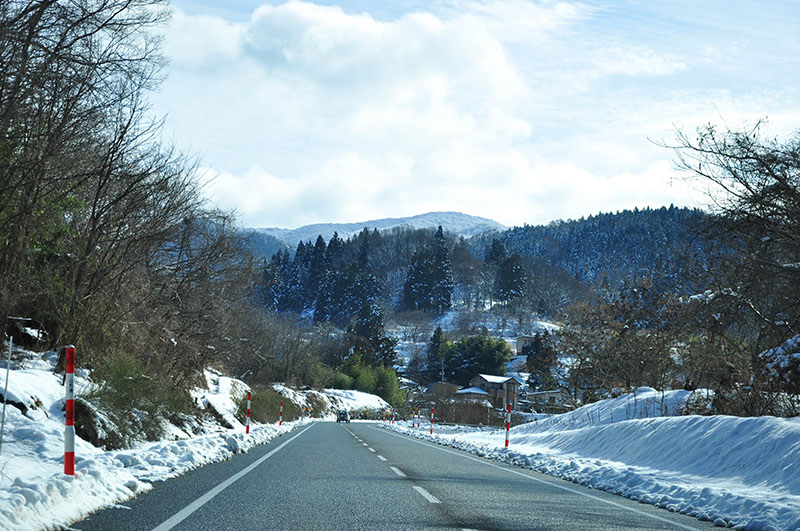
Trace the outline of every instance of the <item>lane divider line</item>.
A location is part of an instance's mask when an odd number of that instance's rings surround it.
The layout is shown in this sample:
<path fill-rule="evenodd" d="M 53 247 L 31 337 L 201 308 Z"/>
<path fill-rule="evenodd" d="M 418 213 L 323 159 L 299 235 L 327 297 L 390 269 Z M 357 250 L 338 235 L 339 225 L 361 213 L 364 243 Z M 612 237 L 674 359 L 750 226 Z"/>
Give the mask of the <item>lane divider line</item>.
<path fill-rule="evenodd" d="M 619 503 L 601 498 L 585 492 L 549 481 L 537 478 L 510 468 L 444 448 L 438 445 L 433 444 L 421 441 L 416 438 L 394 433 L 390 431 L 373 427 L 373 429 L 426 446 L 492 467 L 510 473 L 524 477 L 535 482 L 547 485 L 603 503 L 643 516 L 666 523 L 678 528 L 687 530 L 696 531 L 697 528 L 693 527 L 642 511 L 632 507 L 628 507 Z"/>
<path fill-rule="evenodd" d="M 377 455 L 377 458 L 383 462 L 387 462 L 387 459 L 381 455 Z"/>
<path fill-rule="evenodd" d="M 413 486 L 413 489 L 423 496 L 428 501 L 433 504 L 439 504 L 442 502 L 436 498 L 423 488 L 419 486 Z"/>
<path fill-rule="evenodd" d="M 369 451 L 374 453 L 376 452 L 375 449 L 371 448 L 370 446 L 368 449 Z"/>
<path fill-rule="evenodd" d="M 155 531 L 167 531 L 172 529 L 235 482 L 252 471 L 280 450 L 313 426 L 312 424 L 280 445 L 276 448 L 263 456 L 247 467 L 229 478 L 210 490 L 205 494 L 201 496 L 164 522 L 152 530 Z"/>
<path fill-rule="evenodd" d="M 402 478 L 408 477 L 406 475 L 406 474 L 396 467 L 392 466 L 390 466 L 390 469 L 397 475 Z"/>

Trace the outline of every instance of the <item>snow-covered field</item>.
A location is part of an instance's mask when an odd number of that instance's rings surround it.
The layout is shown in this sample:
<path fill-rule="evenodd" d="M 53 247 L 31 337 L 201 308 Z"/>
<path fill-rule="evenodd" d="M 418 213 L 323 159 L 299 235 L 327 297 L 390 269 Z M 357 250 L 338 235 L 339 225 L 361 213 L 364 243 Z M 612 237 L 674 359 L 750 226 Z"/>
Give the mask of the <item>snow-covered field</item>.
<path fill-rule="evenodd" d="M 64 526 L 100 508 L 121 502 L 151 488 L 151 483 L 179 475 L 191 469 L 213 462 L 229 459 L 233 454 L 246 451 L 310 421 L 309 419 L 266 425 L 254 423 L 248 436 L 241 419 L 237 418 L 235 400 L 243 397 L 249 389 L 243 382 L 222 376 L 212 371 L 206 371 L 206 388 L 193 391 L 195 401 L 211 409 L 233 428 L 225 428 L 214 422 L 202 426 L 203 435 L 193 436 L 173 426 L 167 426 L 169 440 L 143 443 L 130 450 L 104 451 L 76 436 L 76 475 L 72 477 L 63 475 L 64 429 L 65 421 L 64 404 L 65 392 L 60 375 L 53 374 L 54 352 L 43 357 L 27 355 L 22 367 L 14 362 L 8 380 L 8 399 L 27 408 L 26 414 L 13 405 L 6 406 L 4 432 L 0 452 L 0 530 L 33 530 Z M 323 394 L 332 411 L 342 407 L 349 409 L 383 409 L 389 406 L 377 396 L 354 391 L 332 391 Z M 307 405 L 304 394 L 276 384 L 276 389 L 299 406 Z M 75 386 L 78 397 L 92 385 L 86 372 L 77 370 Z M 0 392 L 5 384 L 6 373 L 4 359 L 0 371 Z"/>
<path fill-rule="evenodd" d="M 718 525 L 749 529 L 800 529 L 800 418 L 786 419 L 770 417 L 743 418 L 724 416 L 677 416 L 691 394 L 686 391 L 657 392 L 643 387 L 636 393 L 582 407 L 575 411 L 511 428 L 509 450 L 504 447 L 505 431 L 463 428 L 454 433 L 429 435 L 429 424 L 422 429 L 412 428 L 410 422 L 384 426 L 415 436 L 535 470 L 711 521 Z"/>

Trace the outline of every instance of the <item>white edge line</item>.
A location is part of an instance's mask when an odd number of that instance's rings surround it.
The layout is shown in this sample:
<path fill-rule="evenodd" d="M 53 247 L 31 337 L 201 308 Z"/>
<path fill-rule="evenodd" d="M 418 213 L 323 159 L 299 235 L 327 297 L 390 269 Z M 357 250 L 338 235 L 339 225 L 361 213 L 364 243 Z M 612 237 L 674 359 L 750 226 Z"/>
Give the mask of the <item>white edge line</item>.
<path fill-rule="evenodd" d="M 443 448 L 441 446 L 421 441 L 415 438 L 380 428 L 372 427 L 374 429 L 427 446 L 467 459 L 495 468 L 527 478 L 530 480 L 544 484 L 592 499 L 628 511 L 666 523 L 679 528 L 695 531 L 699 528 L 689 526 L 655 515 L 626 506 L 613 501 L 600 498 L 588 493 L 549 481 L 546 481 L 512 469 L 507 466 L 503 466 L 481 459 Z"/>
<path fill-rule="evenodd" d="M 390 466 L 390 469 L 397 475 L 402 478 L 408 477 L 406 475 L 406 474 L 396 467 L 392 466 Z"/>
<path fill-rule="evenodd" d="M 423 488 L 419 486 L 413 486 L 412 488 L 422 495 L 428 501 L 433 504 L 438 504 L 442 502 L 436 498 Z"/>
<path fill-rule="evenodd" d="M 250 472 L 261 464 L 266 460 L 313 426 L 312 424 L 277 447 L 244 469 L 229 478 L 207 492 L 188 505 L 183 509 L 155 528 L 152 531 L 168 531 L 180 523 L 236 481 Z"/>

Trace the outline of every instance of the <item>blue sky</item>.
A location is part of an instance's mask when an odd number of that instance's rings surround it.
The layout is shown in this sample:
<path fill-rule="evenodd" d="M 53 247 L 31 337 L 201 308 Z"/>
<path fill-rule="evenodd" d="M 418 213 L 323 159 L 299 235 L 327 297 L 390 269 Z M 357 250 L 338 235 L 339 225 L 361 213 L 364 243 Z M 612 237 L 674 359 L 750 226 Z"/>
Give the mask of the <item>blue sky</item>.
<path fill-rule="evenodd" d="M 800 5 L 794 2 L 686 1 L 544 1 L 500 0 L 309 2 L 173 1 L 174 16 L 165 33 L 165 52 L 170 60 L 167 81 L 153 97 L 155 113 L 167 115 L 165 134 L 183 150 L 198 155 L 207 193 L 220 208 L 237 210 L 242 225 L 294 227 L 315 222 L 349 222 L 450 210 L 491 218 L 507 225 L 535 224 L 633 207 L 705 204 L 704 190 L 673 168 L 673 153 L 652 142 L 673 140 L 676 128 L 690 131 L 709 122 L 737 129 L 767 117 L 766 133 L 781 136 L 799 129 L 800 93 L 796 79 L 800 70 Z"/>

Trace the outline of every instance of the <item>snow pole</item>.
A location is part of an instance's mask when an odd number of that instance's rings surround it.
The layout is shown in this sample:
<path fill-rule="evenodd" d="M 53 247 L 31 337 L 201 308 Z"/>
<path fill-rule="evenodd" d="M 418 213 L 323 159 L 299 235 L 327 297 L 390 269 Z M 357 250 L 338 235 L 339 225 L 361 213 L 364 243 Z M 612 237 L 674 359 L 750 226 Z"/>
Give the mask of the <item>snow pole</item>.
<path fill-rule="evenodd" d="M 506 423 L 506 424 L 505 447 L 508 448 L 509 444 L 509 439 L 511 415 L 511 403 L 507 404 Z"/>
<path fill-rule="evenodd" d="M 74 407 L 75 403 L 74 396 L 75 347 L 70 345 L 65 347 L 66 359 L 65 379 L 66 395 L 65 410 L 66 408 L 66 420 L 64 444 L 64 473 L 71 476 L 75 476 L 75 448 Z"/>
<path fill-rule="evenodd" d="M 392 411 L 391 424 L 394 424 L 395 422 L 395 411 L 393 408 Z"/>
<path fill-rule="evenodd" d="M 280 401 L 279 421 L 279 426 L 282 425 L 283 407 L 283 400 Z"/>
<path fill-rule="evenodd" d="M 431 423 L 430 428 L 430 432 L 431 436 L 433 434 L 434 416 L 434 407 L 432 407 L 431 410 L 431 415 L 430 421 Z"/>
<path fill-rule="evenodd" d="M 417 411 L 417 428 L 420 428 L 421 426 L 420 417 L 421 419 L 421 408 L 422 407 L 418 406 Z"/>
<path fill-rule="evenodd" d="M 6 373 L 3 404 L 2 415 L 2 421 L 0 421 L 0 454 L 2 451 L 2 445 L 4 430 L 6 407 L 8 400 L 8 391 L 7 393 L 10 370 L 11 360 L 11 352 L 13 348 L 13 336 L 11 336 L 9 340 L 9 344 L 8 355 L 6 363 Z"/>
<path fill-rule="evenodd" d="M 251 405 L 251 392 L 248 392 L 247 407 L 246 429 L 246 434 L 250 434 L 250 427 Z"/>

